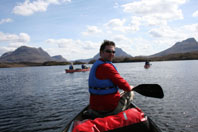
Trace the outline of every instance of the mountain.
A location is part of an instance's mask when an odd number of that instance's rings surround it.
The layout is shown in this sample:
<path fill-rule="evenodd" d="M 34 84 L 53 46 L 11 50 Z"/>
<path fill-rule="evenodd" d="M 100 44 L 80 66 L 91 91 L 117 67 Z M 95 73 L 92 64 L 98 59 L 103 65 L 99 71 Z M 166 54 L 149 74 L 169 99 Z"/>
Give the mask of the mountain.
<path fill-rule="evenodd" d="M 115 48 L 116 54 L 115 52 L 115 57 L 132 57 L 132 56 L 123 51 L 121 48 Z M 99 53 L 97 54 L 92 58 L 96 60 L 99 58 L 100 58 L 100 54 Z"/>
<path fill-rule="evenodd" d="M 0 62 L 31 62 L 42 63 L 48 61 L 54 61 L 57 59 L 55 58 L 51 58 L 49 54 L 41 48 L 36 48 L 24 46 L 22 46 L 18 48 L 15 50 L 16 51 L 4 53 L 0 58 Z"/>
<path fill-rule="evenodd" d="M 132 57 L 132 56 L 128 54 L 120 48 L 115 47 L 117 48 L 115 48 L 116 54 L 115 52 L 115 57 Z M 87 59 L 83 59 L 77 60 L 75 61 L 86 62 L 86 63 L 92 60 L 96 60 L 100 58 L 100 54 L 98 52 L 93 58 Z"/>
<path fill-rule="evenodd" d="M 60 55 L 56 55 L 58 56 L 53 56 L 51 57 L 54 61 L 59 62 L 66 62 L 67 60 Z"/>
<path fill-rule="evenodd" d="M 158 57 L 168 55 L 170 54 L 183 53 L 198 51 L 198 42 L 193 38 L 189 38 L 185 40 L 184 41 L 175 43 L 173 46 L 165 50 L 150 56 L 148 57 Z"/>

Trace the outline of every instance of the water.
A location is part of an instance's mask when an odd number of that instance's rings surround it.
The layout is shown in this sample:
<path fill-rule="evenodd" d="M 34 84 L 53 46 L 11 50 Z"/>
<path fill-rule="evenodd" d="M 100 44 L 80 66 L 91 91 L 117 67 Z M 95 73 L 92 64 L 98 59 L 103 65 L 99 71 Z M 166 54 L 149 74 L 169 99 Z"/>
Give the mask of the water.
<path fill-rule="evenodd" d="M 64 127 L 70 120 L 74 116 L 87 105 L 89 97 L 87 90 L 89 72 L 83 72 L 70 74 L 66 74 L 64 70 L 67 66 L 51 66 L 47 67 L 36 67 L 14 68 L 6 68 L 0 69 L 0 132 L 57 132 L 63 130 Z M 141 108 L 147 115 L 151 117 L 164 132 L 194 132 L 198 130 L 198 95 L 197 97 L 198 89 L 197 90 L 198 82 L 198 68 L 197 70 L 198 60 L 194 61 L 179 61 L 157 62 L 152 62 L 152 65 L 150 69 L 144 69 L 143 67 L 144 63 L 117 63 L 116 65 L 121 75 L 131 84 L 135 86 L 139 84 L 150 83 L 156 83 L 161 85 L 164 91 L 165 98 L 161 99 L 149 98 L 135 93 L 134 103 Z"/>

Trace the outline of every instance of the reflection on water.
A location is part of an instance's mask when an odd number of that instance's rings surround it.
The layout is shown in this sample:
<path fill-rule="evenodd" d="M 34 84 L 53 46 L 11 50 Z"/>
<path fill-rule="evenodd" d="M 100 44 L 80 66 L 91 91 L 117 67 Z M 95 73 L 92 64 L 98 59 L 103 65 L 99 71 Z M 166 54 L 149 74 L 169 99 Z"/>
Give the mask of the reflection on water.
<path fill-rule="evenodd" d="M 18 131 L 23 132 L 33 131 L 40 132 L 48 132 L 61 131 L 67 122 L 79 112 L 83 107 L 87 105 L 89 97 L 87 87 L 89 72 L 66 74 L 63 70 L 69 66 L 53 66 L 49 67 L 36 67 L 14 68 L 10 68 L 0 69 L 0 132 L 14 132 Z M 135 85 L 146 83 L 157 83 L 161 85 L 164 90 L 164 99 L 149 98 L 138 94 L 135 95 L 134 102 L 148 115 L 156 122 L 163 131 L 168 131 L 192 132 L 198 130 L 198 96 L 196 95 L 198 92 L 197 88 L 198 84 L 198 71 L 197 69 L 198 61 L 172 61 L 168 62 L 152 62 L 152 66 L 148 69 L 144 69 L 144 63 L 117 63 L 116 65 L 120 73 L 130 84 Z"/>

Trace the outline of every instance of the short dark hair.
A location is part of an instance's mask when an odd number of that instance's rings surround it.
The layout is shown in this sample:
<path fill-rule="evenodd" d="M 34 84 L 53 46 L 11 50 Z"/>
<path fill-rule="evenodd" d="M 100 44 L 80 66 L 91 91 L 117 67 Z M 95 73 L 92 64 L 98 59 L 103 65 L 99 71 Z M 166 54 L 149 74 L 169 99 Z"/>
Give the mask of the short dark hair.
<path fill-rule="evenodd" d="M 113 46 L 115 47 L 115 43 L 113 41 L 105 40 L 104 41 L 101 45 L 100 48 L 100 52 L 104 50 L 106 46 L 110 46 L 108 45 Z"/>

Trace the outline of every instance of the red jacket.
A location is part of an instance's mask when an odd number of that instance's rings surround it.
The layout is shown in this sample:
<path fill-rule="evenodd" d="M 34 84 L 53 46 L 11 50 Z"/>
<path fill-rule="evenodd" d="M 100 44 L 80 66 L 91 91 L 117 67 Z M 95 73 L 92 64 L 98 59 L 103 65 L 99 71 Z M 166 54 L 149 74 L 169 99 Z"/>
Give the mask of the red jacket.
<path fill-rule="evenodd" d="M 96 71 L 96 77 L 101 80 L 104 79 L 109 79 L 116 85 L 121 89 L 123 89 L 125 91 L 131 91 L 131 88 L 127 81 L 123 79 L 114 67 L 114 66 L 108 63 L 105 63 L 99 66 L 98 67 Z M 110 111 L 114 110 L 117 106 L 120 99 L 120 95 L 119 92 L 115 93 L 106 95 L 97 95 L 91 94 L 90 97 L 90 108 L 97 111 Z"/>

